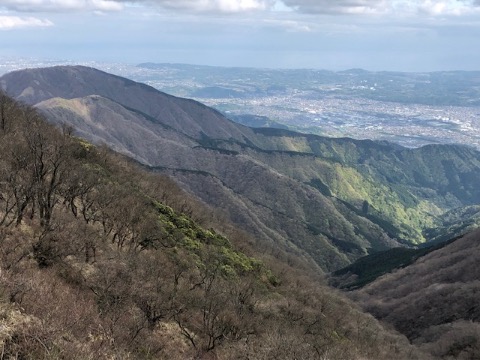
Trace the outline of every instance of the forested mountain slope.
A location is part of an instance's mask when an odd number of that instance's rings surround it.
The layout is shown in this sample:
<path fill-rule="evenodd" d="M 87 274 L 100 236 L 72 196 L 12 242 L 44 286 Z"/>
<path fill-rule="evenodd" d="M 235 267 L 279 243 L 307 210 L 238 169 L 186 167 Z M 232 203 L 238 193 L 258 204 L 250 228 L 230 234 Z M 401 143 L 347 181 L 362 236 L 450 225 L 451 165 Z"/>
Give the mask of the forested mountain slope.
<path fill-rule="evenodd" d="M 219 209 L 233 221 L 265 244 L 275 244 L 298 257 L 314 260 L 324 270 L 337 269 L 366 254 L 405 244 L 419 243 L 428 240 L 426 231 L 447 225 L 443 214 L 454 209 L 462 222 L 469 214 L 462 208 L 480 203 L 480 189 L 477 185 L 480 174 L 480 154 L 473 149 L 457 146 L 430 146 L 419 149 L 406 149 L 392 144 L 348 139 L 332 139 L 274 129 L 251 129 L 231 122 L 215 111 L 193 101 L 169 96 L 147 86 L 93 69 L 78 66 L 28 70 L 10 73 L 0 78 L 0 87 L 16 99 L 37 106 L 53 124 L 65 123 L 73 126 L 78 135 L 96 143 L 104 143 L 155 170 L 170 175 L 183 187 L 203 201 Z"/>
<path fill-rule="evenodd" d="M 262 252 L 255 242 L 216 215 L 210 216 L 210 210 L 188 196 L 166 177 L 145 172 L 125 158 L 74 137 L 67 126 L 59 130 L 47 123 L 33 108 L 21 106 L 0 93 L 0 344 L 3 358 L 40 359 L 201 359 L 284 359 L 353 358 L 386 359 L 424 358 L 402 336 L 386 330 L 370 316 L 363 313 L 341 295 L 321 284 L 321 278 L 303 270 L 299 261 L 286 265 L 287 255 L 277 249 L 278 259 Z"/>
<path fill-rule="evenodd" d="M 419 258 L 412 264 L 380 278 L 361 289 L 351 293 L 351 297 L 361 304 L 365 310 L 392 325 L 416 344 L 429 351 L 436 357 L 453 359 L 475 359 L 480 357 L 480 280 L 480 268 L 478 260 L 480 253 L 480 231 L 476 230 L 431 253 Z"/>

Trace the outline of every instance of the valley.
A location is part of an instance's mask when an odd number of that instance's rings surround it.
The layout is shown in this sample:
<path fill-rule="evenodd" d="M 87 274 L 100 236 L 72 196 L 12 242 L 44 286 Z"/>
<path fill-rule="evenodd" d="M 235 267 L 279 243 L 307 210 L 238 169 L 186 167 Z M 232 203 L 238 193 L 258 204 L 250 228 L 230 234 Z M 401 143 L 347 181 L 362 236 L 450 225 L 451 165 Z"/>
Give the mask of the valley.
<path fill-rule="evenodd" d="M 163 91 L 179 96 L 192 98 L 220 110 L 233 119 L 242 121 L 246 116 L 264 116 L 275 126 L 283 125 L 293 130 L 327 136 L 386 140 L 409 147 L 417 147 L 432 143 L 457 143 L 480 147 L 479 128 L 480 130 L 478 95 L 479 74 L 459 72 L 417 73 L 370 72 L 357 69 L 335 72 L 320 70 L 282 70 L 204 67 L 192 65 L 168 64 L 139 64 L 139 70 L 126 70 L 124 75 L 149 84 Z"/>
<path fill-rule="evenodd" d="M 401 334 L 387 329 L 371 316 L 364 313 L 350 300 L 326 286 L 322 275 L 311 264 L 279 247 L 260 242 L 234 225 L 221 213 L 209 207 L 183 190 L 167 176 L 153 173 L 131 159 L 102 146 L 98 147 L 74 135 L 70 126 L 54 127 L 35 109 L 0 93 L 0 343 L 3 359 L 179 359 L 285 359 L 351 358 L 359 356 L 371 359 L 423 359 L 426 354 L 418 350 Z"/>
<path fill-rule="evenodd" d="M 479 288 L 479 268 L 477 261 L 480 232 L 476 230 L 451 242 L 443 247 L 422 256 L 410 265 L 379 278 L 371 284 L 350 293 L 350 297 L 360 303 L 364 309 L 390 324 L 405 335 L 415 344 L 428 351 L 437 358 L 472 359 L 478 358 L 480 354 L 479 335 L 480 308 L 478 304 Z"/>
<path fill-rule="evenodd" d="M 453 223 L 460 224 L 455 231 L 459 233 L 476 224 L 476 212 L 466 211 L 480 202 L 477 180 L 480 176 L 480 154 L 471 147 L 430 145 L 417 149 L 410 149 L 384 142 L 322 137 L 273 128 L 256 129 L 243 126 L 230 121 L 218 112 L 192 100 L 173 97 L 144 84 L 82 66 L 62 66 L 14 72 L 0 77 L 0 86 L 16 99 L 37 107 L 52 123 L 72 125 L 77 134 L 95 143 L 104 143 L 154 170 L 171 176 L 186 190 L 208 204 L 223 212 L 229 219 L 263 243 L 276 245 L 326 271 L 336 270 L 367 254 L 399 246 L 410 246 L 434 239 Z M 441 217 L 450 212 L 448 220 Z"/>
<path fill-rule="evenodd" d="M 480 211 L 480 153 L 470 145 L 429 144 L 415 149 L 385 141 L 327 137 L 296 132 L 280 127 L 249 127 L 233 122 L 218 111 L 196 101 L 167 94 L 147 85 L 85 66 L 58 66 L 13 72 L 0 77 L 0 87 L 19 104 L 2 95 L 0 103 L 3 152 L 0 183 L 2 260 L 7 271 L 1 284 L 14 302 L 1 304 L 12 334 L 25 334 L 15 317 L 16 303 L 26 307 L 19 321 L 27 321 L 29 315 L 41 319 L 46 308 L 34 306 L 31 299 L 40 289 L 16 290 L 13 284 L 35 278 L 54 292 L 93 291 L 82 304 L 90 313 L 89 322 L 112 328 L 104 337 L 118 342 L 117 353 L 138 355 L 147 350 L 166 355 L 228 358 L 245 350 L 268 358 L 317 358 L 328 353 L 334 358 L 364 354 L 368 358 L 428 359 L 475 358 L 478 352 L 476 257 Z M 106 357 L 111 350 L 71 333 L 77 344 L 92 352 L 99 345 Z M 73 354 L 57 338 L 41 333 L 50 348 Z M 141 296 L 122 287 L 121 282 L 134 283 L 131 273 L 146 279 L 135 286 Z M 357 309 L 357 305 L 395 329 L 390 331 Z M 275 331 L 275 338 L 269 338 L 264 327 L 256 324 L 264 322 Z M 80 243 L 70 244 L 67 237 L 81 232 Z M 243 344 L 252 332 L 263 341 Z M 26 344 L 13 341 L 8 349 L 26 349 Z M 53 330 L 66 326 L 67 321 L 46 324 Z M 174 281 L 162 286 L 153 279 L 169 279 L 174 274 Z M 329 287 L 326 282 L 348 291 L 347 296 Z M 20 248 L 14 246 L 17 237 L 27 238 Z M 39 268 L 50 272 L 50 277 L 42 278 Z M 156 337 L 154 330 L 174 341 Z M 63 132 L 43 122 L 43 117 Z M 200 321 L 200 313 L 212 314 Z M 31 331 L 41 332 L 36 324 Z"/>

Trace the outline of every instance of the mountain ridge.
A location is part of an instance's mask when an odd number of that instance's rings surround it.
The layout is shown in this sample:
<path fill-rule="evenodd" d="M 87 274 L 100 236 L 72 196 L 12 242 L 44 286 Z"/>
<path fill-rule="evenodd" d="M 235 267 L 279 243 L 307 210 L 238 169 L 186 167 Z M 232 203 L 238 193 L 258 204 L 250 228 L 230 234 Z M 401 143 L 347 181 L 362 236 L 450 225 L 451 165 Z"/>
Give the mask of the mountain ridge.
<path fill-rule="evenodd" d="M 245 230 L 272 244 L 277 243 L 300 255 L 312 258 L 325 270 L 335 270 L 368 253 L 425 241 L 424 229 L 442 226 L 441 214 L 453 209 L 475 204 L 480 198 L 476 184 L 480 174 L 480 153 L 464 147 L 434 146 L 418 149 L 408 149 L 382 142 L 327 138 L 296 133 L 279 129 L 253 129 L 233 123 L 214 110 L 193 101 L 167 96 L 149 87 L 85 67 L 59 67 L 11 73 L 0 78 L 0 87 L 19 100 L 32 102 L 54 123 L 66 122 L 80 130 L 88 140 L 105 143 L 158 171 L 165 171 L 201 200 L 216 207 Z M 102 132 L 87 127 L 89 116 L 81 116 L 60 100 L 50 101 L 46 97 L 63 94 L 67 100 L 86 104 L 95 95 L 104 106 L 100 109 L 90 104 L 89 111 L 98 111 L 96 118 L 106 130 Z M 56 80 L 61 82 L 53 95 Z"/>
<path fill-rule="evenodd" d="M 61 97 L 69 99 L 85 97 L 91 95 L 99 95 L 121 104 L 127 107 L 143 109 L 146 114 L 154 118 L 164 111 L 162 115 L 162 122 L 174 128 L 179 126 L 175 121 L 175 115 L 187 115 L 182 117 L 183 123 L 181 127 L 184 133 L 199 138 L 202 132 L 209 136 L 221 137 L 226 134 L 231 137 L 242 139 L 242 130 L 249 132 L 246 127 L 242 128 L 223 117 L 219 112 L 193 100 L 180 98 L 160 92 L 153 87 L 114 75 L 93 68 L 77 65 L 79 66 L 58 66 L 49 68 L 21 70 L 5 74 L 0 82 L 0 87 L 11 96 L 17 100 L 30 104 L 35 104 L 56 97 Z M 193 111 L 197 114 L 194 122 L 184 110 L 193 107 Z M 229 129 L 219 131 L 214 126 L 221 117 L 222 124 Z M 159 109 L 159 101 L 168 102 L 169 107 L 165 109 Z M 29 86 L 22 88 L 21 84 L 29 83 Z M 208 111 L 208 116 L 203 116 L 204 111 Z M 15 77 L 15 81 L 10 81 L 11 77 Z M 123 89 L 120 92 L 113 89 Z M 152 93 L 156 98 L 152 100 Z M 34 78 L 39 74 L 39 79 Z"/>
<path fill-rule="evenodd" d="M 386 329 L 371 316 L 362 312 L 348 299 L 325 286 L 322 276 L 276 247 L 274 256 L 225 219 L 184 192 L 168 177 L 142 170 L 129 158 L 74 136 L 68 126 L 59 129 L 46 122 L 36 109 L 17 103 L 0 92 L 0 342 L 3 358 L 42 359 L 209 359 L 274 359 L 291 358 L 314 359 L 324 355 L 336 358 L 362 356 L 377 360 L 391 354 L 400 360 L 408 354 L 422 355 L 402 335 Z"/>

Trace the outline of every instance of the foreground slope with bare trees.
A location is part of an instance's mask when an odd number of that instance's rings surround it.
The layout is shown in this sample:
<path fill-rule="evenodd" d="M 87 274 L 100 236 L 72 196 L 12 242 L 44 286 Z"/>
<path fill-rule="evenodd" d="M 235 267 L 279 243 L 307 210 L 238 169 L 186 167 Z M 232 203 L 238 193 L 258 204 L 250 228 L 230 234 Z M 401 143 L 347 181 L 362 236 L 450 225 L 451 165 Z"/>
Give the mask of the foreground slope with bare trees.
<path fill-rule="evenodd" d="M 269 359 L 424 358 L 402 335 L 384 329 L 372 316 L 363 313 L 341 294 L 325 286 L 322 279 L 307 272 L 308 267 L 278 250 L 274 258 L 271 251 L 259 251 L 255 241 L 185 194 L 168 178 L 147 173 L 123 157 L 74 137 L 68 127 L 58 129 L 49 124 L 33 109 L 19 104 L 2 94 L 0 100 L 0 341 L 2 359 L 105 359 L 109 358 L 230 359 Z"/>

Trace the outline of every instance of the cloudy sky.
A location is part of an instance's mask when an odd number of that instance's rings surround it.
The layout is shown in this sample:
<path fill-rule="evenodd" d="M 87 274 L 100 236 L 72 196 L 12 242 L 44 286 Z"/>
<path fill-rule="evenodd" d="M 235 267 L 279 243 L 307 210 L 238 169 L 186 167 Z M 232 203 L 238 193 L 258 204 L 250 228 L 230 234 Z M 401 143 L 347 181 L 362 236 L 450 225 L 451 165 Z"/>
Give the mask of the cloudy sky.
<path fill-rule="evenodd" d="M 152 62 L 168 62 L 230 66 L 246 66 L 280 68 L 315 68 L 337 70 L 352 68 L 364 68 L 370 70 L 426 71 L 447 70 L 480 70 L 480 0 L 204 0 L 0 0 L 0 58 L 28 57 L 49 60 L 98 61 L 129 63 Z"/>

